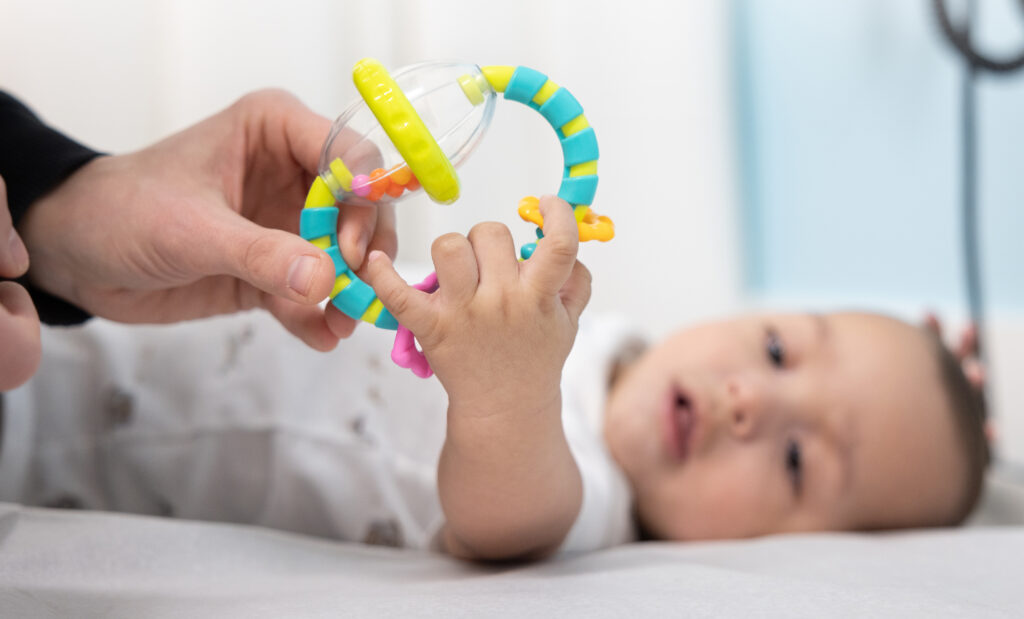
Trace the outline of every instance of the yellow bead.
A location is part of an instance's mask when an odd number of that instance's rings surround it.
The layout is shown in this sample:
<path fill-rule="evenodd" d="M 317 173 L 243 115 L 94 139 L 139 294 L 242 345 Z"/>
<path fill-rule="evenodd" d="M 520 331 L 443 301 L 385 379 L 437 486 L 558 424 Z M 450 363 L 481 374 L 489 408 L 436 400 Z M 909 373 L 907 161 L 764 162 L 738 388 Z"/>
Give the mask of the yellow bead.
<path fill-rule="evenodd" d="M 597 160 L 587 161 L 570 167 L 569 172 L 570 177 L 593 175 L 597 175 Z"/>
<path fill-rule="evenodd" d="M 549 79 L 534 96 L 532 100 L 533 103 L 539 106 L 546 102 L 559 88 L 559 87 L 556 83 Z"/>
<path fill-rule="evenodd" d="M 362 320 L 371 324 L 375 323 L 384 307 L 382 302 L 378 299 L 374 299 L 360 318 Z"/>
<path fill-rule="evenodd" d="M 343 290 L 350 284 L 352 280 L 345 274 L 341 274 L 336 278 L 334 286 L 329 296 L 332 299 Z"/>
<path fill-rule="evenodd" d="M 323 236 L 308 241 L 315 246 L 321 249 L 325 250 L 331 246 L 331 240 L 329 236 Z"/>
<path fill-rule="evenodd" d="M 562 134 L 566 137 L 568 137 L 580 131 L 589 127 L 589 123 L 583 114 L 581 114 L 561 127 Z"/>

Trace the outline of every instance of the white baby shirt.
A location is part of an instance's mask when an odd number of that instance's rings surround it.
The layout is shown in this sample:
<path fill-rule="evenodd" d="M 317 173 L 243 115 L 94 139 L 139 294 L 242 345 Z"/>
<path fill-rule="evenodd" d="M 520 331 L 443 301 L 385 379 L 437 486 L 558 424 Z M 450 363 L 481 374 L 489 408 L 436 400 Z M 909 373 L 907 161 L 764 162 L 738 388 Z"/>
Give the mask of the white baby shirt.
<path fill-rule="evenodd" d="M 436 378 L 423 381 L 389 360 L 391 334 L 362 325 L 332 353 L 310 351 L 262 311 L 171 326 L 126 326 L 95 319 L 80 329 L 43 328 L 43 359 L 36 378 L 5 396 L 3 437 L 0 449 L 0 500 L 36 505 L 111 510 L 253 524 L 352 541 L 419 548 L 435 548 L 443 519 L 436 488 L 436 464 L 444 438 L 446 396 Z M 608 364 L 627 331 L 615 320 L 585 320 L 565 368 L 563 383 L 563 424 L 584 483 L 584 504 L 562 550 L 588 551 L 632 540 L 629 486 L 608 454 L 600 434 Z"/>

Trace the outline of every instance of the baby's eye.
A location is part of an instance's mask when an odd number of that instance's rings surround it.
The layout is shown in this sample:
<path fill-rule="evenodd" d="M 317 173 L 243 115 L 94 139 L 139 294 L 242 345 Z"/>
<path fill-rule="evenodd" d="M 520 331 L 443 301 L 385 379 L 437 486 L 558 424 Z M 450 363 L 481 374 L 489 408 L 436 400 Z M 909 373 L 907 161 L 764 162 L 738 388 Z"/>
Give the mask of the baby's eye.
<path fill-rule="evenodd" d="M 792 439 L 788 441 L 785 454 L 785 465 L 786 471 L 792 485 L 794 494 L 800 496 L 802 488 L 802 476 L 803 470 L 802 455 L 802 451 L 800 443 Z"/>
<path fill-rule="evenodd" d="M 766 352 L 770 362 L 775 366 L 779 368 L 783 368 L 785 364 L 785 351 L 781 339 L 778 334 L 774 329 L 768 329 L 765 342 Z"/>

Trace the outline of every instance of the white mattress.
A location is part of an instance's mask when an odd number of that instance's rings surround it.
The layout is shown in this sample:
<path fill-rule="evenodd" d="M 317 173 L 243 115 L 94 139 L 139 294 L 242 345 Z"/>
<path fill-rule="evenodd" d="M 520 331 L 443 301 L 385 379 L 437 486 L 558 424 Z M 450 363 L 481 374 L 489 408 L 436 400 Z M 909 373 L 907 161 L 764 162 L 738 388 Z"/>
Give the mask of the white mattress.
<path fill-rule="evenodd" d="M 0 503 L 0 617 L 246 617 L 480 616 L 637 617 L 662 616 L 825 616 L 1024 617 L 1024 473 L 1002 468 L 990 476 L 984 501 L 970 528 L 879 534 L 827 534 L 780 536 L 744 541 L 680 544 L 659 543 L 633 544 L 602 552 L 536 564 L 495 567 L 466 564 L 437 555 L 332 542 L 254 527 L 105 513 L 40 509 Z"/>
<path fill-rule="evenodd" d="M 254 527 L 105 513 L 49 510 L 0 503 L 0 614 L 5 617 L 229 617 L 534 616 L 620 617 L 625 616 L 884 616 L 965 617 L 1024 616 L 1024 526 L 990 526 L 880 534 L 832 534 L 794 535 L 715 543 L 638 543 L 592 554 L 527 565 L 479 566 L 425 553 L 332 542 Z"/>

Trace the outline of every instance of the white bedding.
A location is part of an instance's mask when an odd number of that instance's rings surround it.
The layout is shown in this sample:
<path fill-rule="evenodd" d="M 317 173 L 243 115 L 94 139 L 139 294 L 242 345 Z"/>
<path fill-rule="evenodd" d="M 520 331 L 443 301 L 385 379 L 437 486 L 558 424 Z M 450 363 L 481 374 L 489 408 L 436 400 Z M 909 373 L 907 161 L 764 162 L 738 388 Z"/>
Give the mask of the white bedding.
<path fill-rule="evenodd" d="M 822 616 L 1024 617 L 1024 472 L 1005 468 L 990 475 L 982 507 L 968 528 L 879 534 L 829 534 L 780 536 L 744 541 L 680 544 L 658 543 L 632 544 L 593 554 L 559 558 L 551 562 L 500 567 L 472 565 L 431 554 L 335 542 L 249 526 L 94 512 L 31 508 L 0 502 L 0 617 L 259 617 L 468 616 L 648 617 L 653 616 Z"/>
<path fill-rule="evenodd" d="M 546 563 L 498 567 L 470 565 L 433 554 L 332 542 L 254 527 L 106 513 L 29 508 L 0 503 L 0 607 L 3 617 L 201 617 L 556 616 L 873 616 L 975 617 L 1024 615 L 1024 526 L 993 526 L 883 534 L 830 534 L 779 536 L 746 541 L 683 544 L 641 543 Z"/>

